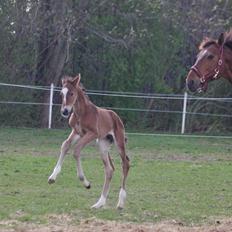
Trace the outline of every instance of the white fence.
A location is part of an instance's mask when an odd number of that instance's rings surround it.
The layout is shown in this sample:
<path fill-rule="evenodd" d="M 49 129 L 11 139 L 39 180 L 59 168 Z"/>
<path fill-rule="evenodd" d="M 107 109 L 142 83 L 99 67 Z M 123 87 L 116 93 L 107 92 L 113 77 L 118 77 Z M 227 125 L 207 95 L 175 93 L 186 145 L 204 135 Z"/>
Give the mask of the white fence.
<path fill-rule="evenodd" d="M 187 102 L 193 100 L 213 101 L 226 102 L 232 102 L 232 98 L 215 98 L 189 96 L 186 91 L 184 94 L 147 94 L 131 92 L 124 92 L 108 91 L 88 90 L 87 93 L 89 95 L 103 96 L 107 96 L 123 98 L 130 98 L 153 99 L 159 99 L 183 100 L 183 105 L 182 110 L 165 110 L 149 109 L 133 108 L 113 107 L 109 107 L 105 106 L 105 108 L 116 110 L 128 111 L 141 112 L 146 112 L 173 113 L 182 114 L 182 119 L 181 134 L 185 134 L 186 115 L 191 114 L 201 115 L 205 116 L 226 117 L 232 117 L 232 115 L 228 114 L 213 114 L 209 113 L 189 112 L 187 110 Z M 52 120 L 53 106 L 58 105 L 53 103 L 53 98 L 54 92 L 60 91 L 62 89 L 59 87 L 55 87 L 53 83 L 51 86 L 42 86 L 20 85 L 14 84 L 0 83 L 0 86 L 6 86 L 11 87 L 24 88 L 37 90 L 50 91 L 50 98 L 49 103 L 28 102 L 20 101 L 0 101 L 0 104 L 5 104 L 28 105 L 46 105 L 49 107 L 48 122 L 48 129 L 52 128 Z"/>

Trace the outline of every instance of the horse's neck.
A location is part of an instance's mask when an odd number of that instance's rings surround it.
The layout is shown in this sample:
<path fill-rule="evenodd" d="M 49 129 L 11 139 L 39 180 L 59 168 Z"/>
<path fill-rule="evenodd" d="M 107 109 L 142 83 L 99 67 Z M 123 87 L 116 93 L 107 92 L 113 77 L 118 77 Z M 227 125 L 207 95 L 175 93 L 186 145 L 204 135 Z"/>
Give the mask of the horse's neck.
<path fill-rule="evenodd" d="M 78 93 L 77 99 L 74 105 L 74 110 L 75 114 L 79 116 L 79 117 L 83 115 L 86 111 L 88 107 L 89 103 L 88 99 L 87 98 L 83 92 L 82 90 L 78 89 L 77 92 L 78 90 L 77 94 Z"/>
<path fill-rule="evenodd" d="M 223 72 L 223 77 L 224 77 L 230 81 L 232 84 L 232 53 L 231 49 L 228 48 L 225 52 L 225 64 Z"/>

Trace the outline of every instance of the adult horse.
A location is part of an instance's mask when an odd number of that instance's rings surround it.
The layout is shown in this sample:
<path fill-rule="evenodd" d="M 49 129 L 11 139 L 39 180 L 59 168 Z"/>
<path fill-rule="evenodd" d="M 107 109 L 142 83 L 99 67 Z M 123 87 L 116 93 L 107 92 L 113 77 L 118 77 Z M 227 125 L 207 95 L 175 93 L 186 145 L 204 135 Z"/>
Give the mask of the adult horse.
<path fill-rule="evenodd" d="M 189 90 L 193 92 L 205 92 L 208 86 L 208 82 L 218 79 L 222 77 L 226 79 L 232 84 L 232 28 L 230 31 L 223 33 L 219 36 L 218 40 L 214 40 L 210 38 L 205 38 L 201 43 L 199 47 L 199 52 L 195 64 L 191 67 L 186 79 L 186 84 Z"/>
<path fill-rule="evenodd" d="M 125 188 L 127 175 L 129 170 L 129 160 L 125 150 L 125 132 L 123 123 L 117 114 L 112 111 L 98 107 L 91 102 L 85 93 L 80 83 L 80 73 L 76 78 L 66 77 L 62 80 L 62 91 L 61 89 L 62 99 L 61 114 L 64 118 L 68 118 L 70 115 L 69 123 L 72 128 L 72 131 L 68 138 L 62 144 L 59 158 L 53 172 L 47 181 L 51 184 L 55 182 L 56 177 L 61 170 L 65 155 L 69 149 L 72 143 L 77 143 L 75 149 L 74 156 L 77 162 L 77 170 L 79 178 L 84 184 L 86 188 L 90 188 L 90 184 L 84 174 L 81 164 L 80 155 L 81 150 L 90 142 L 97 139 L 99 146 L 105 170 L 105 180 L 101 195 L 97 203 L 92 206 L 92 208 L 99 208 L 105 205 L 109 190 L 110 184 L 114 169 L 113 163 L 109 154 L 110 145 L 114 141 L 119 152 L 122 162 L 122 180 L 117 207 L 119 209 L 124 208 L 126 197 L 126 192 Z"/>

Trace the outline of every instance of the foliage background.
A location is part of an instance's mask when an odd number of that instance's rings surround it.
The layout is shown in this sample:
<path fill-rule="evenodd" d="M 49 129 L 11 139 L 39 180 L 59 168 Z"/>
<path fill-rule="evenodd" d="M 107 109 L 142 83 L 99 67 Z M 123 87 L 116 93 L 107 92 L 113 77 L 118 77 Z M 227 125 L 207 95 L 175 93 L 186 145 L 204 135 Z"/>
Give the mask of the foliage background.
<path fill-rule="evenodd" d="M 228 0 L 181 0 L 177 1 L 161 0 L 91 0 L 1 0 L 0 5 L 0 60 L 0 78 L 1 82 L 33 85 L 48 86 L 52 82 L 58 86 L 61 78 L 64 74 L 74 75 L 80 72 L 83 76 L 82 80 L 87 89 L 106 91 L 124 91 L 146 93 L 157 93 L 182 94 L 185 89 L 185 78 L 189 68 L 194 62 L 198 45 L 204 36 L 210 36 L 216 39 L 220 33 L 230 28 L 232 21 L 232 2 Z M 150 113 L 119 111 L 129 130 L 162 131 L 180 132 L 181 114 Z M 48 106 L 29 106 L 1 104 L 0 117 L 0 126 L 14 126 L 47 127 Z M 93 102 L 100 106 L 170 110 L 182 110 L 182 101 L 160 100 L 155 99 L 145 100 L 134 100 L 123 98 L 92 96 Z M 190 114 L 187 118 L 187 132 L 203 132 L 217 133 L 217 131 L 228 133 L 232 130 L 230 117 L 219 120 L 214 117 L 204 117 Z M 48 91 L 25 90 L 0 86 L 0 97 L 2 101 L 15 101 L 48 102 Z M 216 114 L 230 114 L 232 105 L 228 103 L 207 103 L 203 101 L 196 101 L 188 103 L 188 111 L 195 112 L 208 112 Z M 225 81 L 221 80 L 211 84 L 207 96 L 216 96 L 231 97 L 232 93 L 231 88 Z M 54 126 L 59 127 L 68 124 L 59 118 L 59 108 L 55 107 Z M 55 97 L 55 103 L 61 103 L 58 93 Z"/>

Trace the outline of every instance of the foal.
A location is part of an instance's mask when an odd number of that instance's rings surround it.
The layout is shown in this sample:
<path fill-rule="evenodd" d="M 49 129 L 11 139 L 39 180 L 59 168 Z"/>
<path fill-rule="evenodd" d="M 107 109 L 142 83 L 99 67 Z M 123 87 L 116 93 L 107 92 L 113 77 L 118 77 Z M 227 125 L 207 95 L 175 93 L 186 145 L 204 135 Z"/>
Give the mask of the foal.
<path fill-rule="evenodd" d="M 125 135 L 124 126 L 118 115 L 113 111 L 101 108 L 98 107 L 91 102 L 85 94 L 80 85 L 80 74 L 74 78 L 67 77 L 62 80 L 62 100 L 61 113 L 63 117 L 67 118 L 71 115 L 69 123 L 72 128 L 72 131 L 67 140 L 65 140 L 61 147 L 61 151 L 60 156 L 52 174 L 51 175 L 48 180 L 49 183 L 54 183 L 57 175 L 60 172 L 64 157 L 71 145 L 77 142 L 75 149 L 74 156 L 77 162 L 77 169 L 79 178 L 84 184 L 85 188 L 90 188 L 90 184 L 85 176 L 81 165 L 80 156 L 80 152 L 87 144 L 96 139 L 97 139 L 105 170 L 105 180 L 101 195 L 98 201 L 91 208 L 99 208 L 105 205 L 109 190 L 114 168 L 109 152 L 111 143 L 114 141 L 121 157 L 122 163 L 122 180 L 117 208 L 121 209 L 124 208 L 126 197 L 125 185 L 129 169 L 129 160 L 125 150 Z M 72 109 L 73 113 L 71 114 Z"/>

